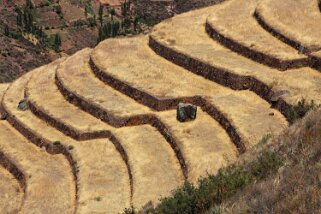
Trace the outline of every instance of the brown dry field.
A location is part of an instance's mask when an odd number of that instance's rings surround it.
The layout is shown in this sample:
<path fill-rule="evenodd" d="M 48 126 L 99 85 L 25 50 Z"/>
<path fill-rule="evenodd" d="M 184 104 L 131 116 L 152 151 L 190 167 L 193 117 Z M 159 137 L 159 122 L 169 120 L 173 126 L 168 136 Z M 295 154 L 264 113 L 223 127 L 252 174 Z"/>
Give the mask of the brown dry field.
<path fill-rule="evenodd" d="M 294 16 L 284 14 L 292 8 L 305 7 L 313 14 L 320 17 L 317 1 L 303 5 L 302 0 L 286 6 L 285 2 L 260 0 L 230 0 L 223 3 L 175 16 L 156 25 L 149 35 L 108 39 L 100 43 L 94 48 L 87 48 L 31 71 L 9 84 L 0 84 L 0 209 L 5 213 L 120 213 L 131 205 L 140 208 L 150 201 L 157 206 L 160 198 L 170 196 L 172 192 L 186 181 L 196 184 L 199 178 L 218 173 L 219 169 L 235 162 L 257 144 L 267 134 L 278 136 L 289 126 L 290 117 L 288 112 L 303 98 L 321 105 L 321 75 L 317 68 L 320 51 L 315 44 L 319 43 L 317 28 L 311 27 L 318 24 L 311 19 L 307 28 L 312 34 L 302 32 L 306 19 L 291 21 Z M 176 119 L 176 107 L 181 102 L 192 103 L 198 108 L 196 120 L 182 123 Z M 290 40 L 306 45 L 308 51 L 299 52 Z M 293 23 L 284 30 L 282 22 Z M 276 32 L 283 36 L 277 38 Z M 27 108 L 20 108 L 25 103 Z"/>
<path fill-rule="evenodd" d="M 100 3 L 103 4 L 107 4 L 112 7 L 118 7 L 122 5 L 120 4 L 126 0 L 100 0 Z"/>

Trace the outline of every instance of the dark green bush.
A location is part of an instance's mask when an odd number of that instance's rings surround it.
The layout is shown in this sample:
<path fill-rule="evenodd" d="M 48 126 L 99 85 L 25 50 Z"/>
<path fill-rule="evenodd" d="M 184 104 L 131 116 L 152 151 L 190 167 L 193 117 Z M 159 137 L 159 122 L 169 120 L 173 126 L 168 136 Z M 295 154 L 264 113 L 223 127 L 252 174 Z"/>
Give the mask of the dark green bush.
<path fill-rule="evenodd" d="M 276 173 L 278 169 L 282 166 L 283 162 L 283 158 L 277 153 L 275 152 L 271 152 L 263 151 L 258 158 L 257 162 L 253 165 L 252 169 L 252 173 L 256 178 L 261 179 L 265 178 L 272 174 Z"/>

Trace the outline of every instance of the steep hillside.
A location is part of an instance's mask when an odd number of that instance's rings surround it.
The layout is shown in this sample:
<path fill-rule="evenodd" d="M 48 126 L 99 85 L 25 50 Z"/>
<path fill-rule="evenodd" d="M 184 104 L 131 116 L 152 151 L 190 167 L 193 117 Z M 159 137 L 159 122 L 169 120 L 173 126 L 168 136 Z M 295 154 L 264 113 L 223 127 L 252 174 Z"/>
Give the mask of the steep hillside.
<path fill-rule="evenodd" d="M 0 83 L 10 82 L 28 71 L 40 66 L 48 63 L 66 54 L 70 55 L 84 48 L 88 47 L 92 48 L 96 46 L 98 42 L 106 38 L 133 34 L 147 33 L 150 27 L 145 22 L 143 17 L 139 17 L 133 9 L 133 4 L 128 0 L 126 4 L 121 1 L 102 1 L 103 5 L 97 0 L 72 1 L 70 0 L 26 0 L 12 1 L 2 0 L 0 3 L 0 58 L 1 62 L 0 69 Z"/>
<path fill-rule="evenodd" d="M 262 150 L 257 144 L 268 136 L 279 136 L 294 122 L 305 115 L 307 111 L 321 104 L 321 75 L 318 69 L 318 58 L 312 55 L 320 50 L 301 51 L 279 39 L 264 27 L 258 16 L 254 16 L 266 1 L 232 0 L 220 4 L 181 14 L 157 24 L 148 35 L 106 39 L 93 48 L 85 48 L 70 56 L 66 56 L 31 71 L 9 84 L 1 85 L 0 164 L 3 169 L 1 175 L 8 183 L 0 183 L 0 189 L 7 189 L 9 196 L 17 199 L 2 209 L 17 210 L 22 213 L 120 213 L 132 206 L 139 209 L 146 205 L 156 206 L 155 213 L 200 213 L 226 202 L 228 208 L 238 199 L 235 193 L 244 188 L 253 192 L 248 185 L 263 182 L 277 172 L 284 163 L 295 164 L 289 154 L 292 136 L 296 136 L 297 130 L 309 134 L 310 128 L 315 126 L 314 120 L 306 128 L 289 128 L 287 144 L 275 140 L 273 152 L 255 153 L 255 148 Z M 176 109 L 180 103 L 188 103 L 197 107 L 197 119 L 186 122 L 179 122 Z M 227 167 L 250 156 L 249 164 L 242 168 Z M 250 202 L 240 202 L 238 210 L 253 206 Z M 192 196 L 186 201 L 185 192 L 199 188 L 207 191 L 191 191 Z M 314 4 L 310 9 L 319 11 L 318 4 Z M 184 184 L 183 189 L 178 189 L 172 199 L 171 194 Z M 183 201 L 176 200 L 177 195 L 183 197 Z M 14 195 L 14 188 L 21 188 Z M 232 181 L 226 180 L 232 174 Z M 0 206 L 7 203 L 0 200 Z M 201 183 L 198 178 L 205 178 Z"/>
<path fill-rule="evenodd" d="M 225 0 L 164 0 L 152 0 L 154 1 L 148 0 L 132 0 L 134 4 L 135 12 L 146 19 L 147 23 L 156 24 L 166 19 L 174 16 L 181 13 L 197 9 L 204 7 L 209 6 L 220 3 Z"/>
<path fill-rule="evenodd" d="M 233 197 L 223 202 L 221 206 L 212 210 L 218 210 L 222 213 L 314 213 L 320 213 L 320 198 L 321 194 L 320 190 L 320 131 L 321 127 L 320 123 L 321 111 L 317 110 L 310 113 L 305 118 L 294 125 L 280 137 L 267 144 L 262 146 L 265 149 L 273 150 L 282 155 L 283 161 L 283 166 L 274 174 L 261 181 L 247 187 L 240 191 Z"/>

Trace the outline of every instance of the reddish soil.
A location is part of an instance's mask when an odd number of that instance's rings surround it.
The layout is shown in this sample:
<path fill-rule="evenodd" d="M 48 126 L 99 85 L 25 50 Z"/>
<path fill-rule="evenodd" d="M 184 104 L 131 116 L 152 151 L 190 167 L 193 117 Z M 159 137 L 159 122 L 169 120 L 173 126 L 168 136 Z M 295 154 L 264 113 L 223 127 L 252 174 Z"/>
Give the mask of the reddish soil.
<path fill-rule="evenodd" d="M 59 16 L 56 12 L 50 11 L 46 11 L 48 12 L 41 12 L 39 15 L 39 21 L 36 22 L 41 26 L 52 28 L 56 28 L 60 27 L 64 25 L 64 22 Z"/>
<path fill-rule="evenodd" d="M 49 53 L 45 50 L 44 50 L 39 47 L 35 47 L 27 41 L 17 41 L 13 39 L 5 37 L 0 37 L 0 54 L 1 52 L 0 59 L 0 83 L 12 81 L 14 79 L 20 76 L 24 73 L 32 69 L 40 66 L 44 64 L 48 63 L 50 58 L 56 58 L 53 56 L 49 57 Z"/>
<path fill-rule="evenodd" d="M 74 22 L 74 21 L 82 19 L 83 21 L 85 18 L 84 9 L 78 5 L 71 4 L 70 1 L 63 0 L 59 2 L 62 9 L 63 16 L 66 21 L 66 22 L 71 23 L 69 22 Z"/>
<path fill-rule="evenodd" d="M 101 4 L 107 4 L 112 7 L 117 7 L 121 6 L 121 3 L 125 1 L 123 0 L 100 0 Z"/>
<path fill-rule="evenodd" d="M 64 52 L 68 54 L 72 54 L 78 50 L 82 49 L 86 47 L 93 47 L 96 45 L 97 41 L 98 33 L 96 28 L 68 28 L 67 32 L 70 37 L 71 38 L 65 41 L 64 40 L 62 47 Z"/>

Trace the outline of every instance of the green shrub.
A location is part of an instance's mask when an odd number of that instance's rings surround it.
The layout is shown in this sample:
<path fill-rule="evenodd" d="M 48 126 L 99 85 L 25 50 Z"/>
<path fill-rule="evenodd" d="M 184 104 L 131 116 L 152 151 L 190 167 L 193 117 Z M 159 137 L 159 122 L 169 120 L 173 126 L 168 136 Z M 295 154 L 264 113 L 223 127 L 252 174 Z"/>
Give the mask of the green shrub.
<path fill-rule="evenodd" d="M 226 199 L 230 197 L 243 188 L 257 180 L 263 179 L 277 172 L 277 171 L 283 164 L 283 160 L 280 154 L 276 152 L 262 151 L 256 160 L 250 163 L 245 164 L 245 166 L 232 165 L 220 170 L 217 175 L 211 175 L 205 178 L 200 179 L 197 187 L 192 184 L 187 182 L 181 187 L 174 191 L 172 196 L 160 199 L 160 204 L 151 212 L 155 214 L 198 214 L 208 210 L 215 205 L 219 205 Z M 135 209 L 126 209 L 125 214 L 131 213 L 135 213 Z M 220 213 L 222 210 L 212 210 L 212 213 Z"/>
<path fill-rule="evenodd" d="M 59 15 L 63 14 L 62 13 L 62 9 L 60 5 L 59 4 L 54 6 L 54 11 Z"/>
<path fill-rule="evenodd" d="M 93 27 L 97 25 L 96 21 L 96 17 L 94 15 L 93 17 L 89 17 L 87 18 L 88 24 L 90 27 Z"/>
<path fill-rule="evenodd" d="M 252 173 L 256 178 L 261 179 L 265 178 L 272 174 L 276 173 L 279 168 L 283 165 L 283 158 L 279 154 L 275 152 L 271 152 L 263 151 L 259 156 L 257 161 L 252 167 Z"/>
<path fill-rule="evenodd" d="M 53 145 L 61 145 L 61 142 L 59 141 L 55 141 L 54 140 Z"/>
<path fill-rule="evenodd" d="M 180 188 L 175 191 L 172 197 L 169 197 L 161 199 L 161 203 L 159 205 L 155 210 L 154 213 L 166 213 L 170 214 L 177 213 L 195 213 L 197 205 L 197 189 L 190 183 L 186 182 L 183 187 Z"/>
<path fill-rule="evenodd" d="M 233 165 L 224 169 L 220 170 L 216 176 L 210 176 L 206 178 L 200 179 L 198 188 L 194 186 L 190 183 L 185 183 L 183 187 L 176 190 L 172 197 L 165 198 L 161 199 L 161 202 L 156 209 L 154 213 L 164 213 L 168 214 L 185 213 L 192 214 L 196 213 L 200 213 L 204 211 L 209 209 L 213 204 L 218 204 L 222 202 L 225 198 L 229 197 L 234 194 L 238 189 L 242 189 L 248 184 L 253 181 L 253 176 L 247 171 L 242 167 Z"/>
<path fill-rule="evenodd" d="M 223 209 L 219 207 L 216 207 L 212 208 L 210 213 L 213 214 L 219 214 L 223 213 Z"/>

